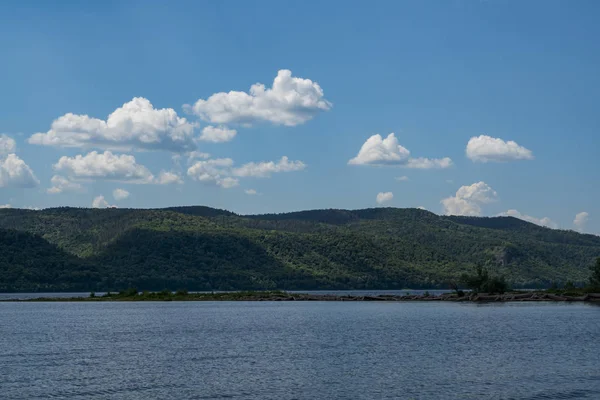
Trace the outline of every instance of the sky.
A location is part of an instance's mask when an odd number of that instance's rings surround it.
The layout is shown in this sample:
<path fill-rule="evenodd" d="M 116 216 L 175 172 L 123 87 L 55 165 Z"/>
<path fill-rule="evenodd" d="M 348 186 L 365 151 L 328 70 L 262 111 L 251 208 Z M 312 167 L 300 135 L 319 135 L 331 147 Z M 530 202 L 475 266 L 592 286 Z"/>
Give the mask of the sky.
<path fill-rule="evenodd" d="M 145 1 L 8 1 L 0 5 L 0 207 L 43 208 L 60 206 L 149 208 L 182 205 L 206 205 L 245 214 L 329 208 L 422 207 L 435 213 L 481 216 L 510 215 L 549 227 L 600 234 L 600 112 L 600 24 L 599 1 L 446 0 L 442 1 L 255 1 Z"/>

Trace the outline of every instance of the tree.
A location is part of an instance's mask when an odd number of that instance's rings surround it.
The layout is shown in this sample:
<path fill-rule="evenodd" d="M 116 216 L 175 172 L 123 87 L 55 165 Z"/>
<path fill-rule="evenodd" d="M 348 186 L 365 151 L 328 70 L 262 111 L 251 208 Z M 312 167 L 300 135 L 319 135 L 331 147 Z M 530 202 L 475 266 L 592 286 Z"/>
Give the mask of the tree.
<path fill-rule="evenodd" d="M 590 278 L 590 283 L 592 287 L 596 287 L 600 288 L 600 258 L 599 256 L 596 260 L 596 261 L 594 266 L 590 267 L 592 274 Z"/>

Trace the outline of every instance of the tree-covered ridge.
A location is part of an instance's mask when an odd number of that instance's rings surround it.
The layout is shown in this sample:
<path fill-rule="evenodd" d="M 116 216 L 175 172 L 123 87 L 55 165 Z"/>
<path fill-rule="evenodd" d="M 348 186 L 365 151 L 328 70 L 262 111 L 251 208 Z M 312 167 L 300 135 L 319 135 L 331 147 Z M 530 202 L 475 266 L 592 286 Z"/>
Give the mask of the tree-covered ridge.
<path fill-rule="evenodd" d="M 152 290 L 185 288 L 190 290 L 245 289 L 374 289 L 416 287 L 443 287 L 477 265 L 485 264 L 516 286 L 549 286 L 554 282 L 585 282 L 589 277 L 589 268 L 600 254 L 600 237 L 568 231 L 552 230 L 510 217 L 481 218 L 439 216 L 424 210 L 385 208 L 358 210 L 318 210 L 279 214 L 242 216 L 227 211 L 198 206 L 163 209 L 96 209 L 58 208 L 39 211 L 8 209 L 0 209 L 0 229 L 28 233 L 29 241 L 10 241 L 6 235 L 0 241 L 0 252 L 6 248 L 11 255 L 20 249 L 26 263 L 5 257 L 1 259 L 0 289 L 5 290 L 33 290 L 55 284 L 56 289 L 114 290 L 129 287 Z M 35 246 L 56 251 L 52 257 L 60 262 L 49 263 L 61 271 L 53 282 L 39 271 L 46 271 L 48 263 L 46 256 L 34 250 Z"/>

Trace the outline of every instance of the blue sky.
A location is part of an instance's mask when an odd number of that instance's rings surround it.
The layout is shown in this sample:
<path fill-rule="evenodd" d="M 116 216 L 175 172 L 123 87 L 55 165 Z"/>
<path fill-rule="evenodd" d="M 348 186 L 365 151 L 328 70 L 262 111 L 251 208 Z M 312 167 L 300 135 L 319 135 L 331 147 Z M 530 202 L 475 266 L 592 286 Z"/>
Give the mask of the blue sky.
<path fill-rule="evenodd" d="M 280 212 L 312 208 L 423 207 L 438 214 L 513 215 L 549 226 L 600 233 L 599 173 L 600 86 L 599 3 L 595 1 L 453 1 L 327 2 L 216 1 L 208 2 L 74 2 L 1 2 L 0 7 L 0 159 L 0 204 L 15 207 L 93 206 L 148 207 L 201 204 L 247 213 Z"/>

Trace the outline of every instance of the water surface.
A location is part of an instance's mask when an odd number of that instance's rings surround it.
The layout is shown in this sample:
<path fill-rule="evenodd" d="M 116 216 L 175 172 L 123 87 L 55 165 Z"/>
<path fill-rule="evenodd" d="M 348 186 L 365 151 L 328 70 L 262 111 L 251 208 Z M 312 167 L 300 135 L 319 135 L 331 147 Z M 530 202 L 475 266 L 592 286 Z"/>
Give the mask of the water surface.
<path fill-rule="evenodd" d="M 600 399 L 600 307 L 586 304 L 540 303 L 470 304 L 414 302 L 409 303 L 365 302 L 169 302 L 159 303 L 104 302 L 100 303 L 0 303 L 0 398 L 5 399 L 143 399 L 165 398 L 188 399 L 591 399 Z"/>

